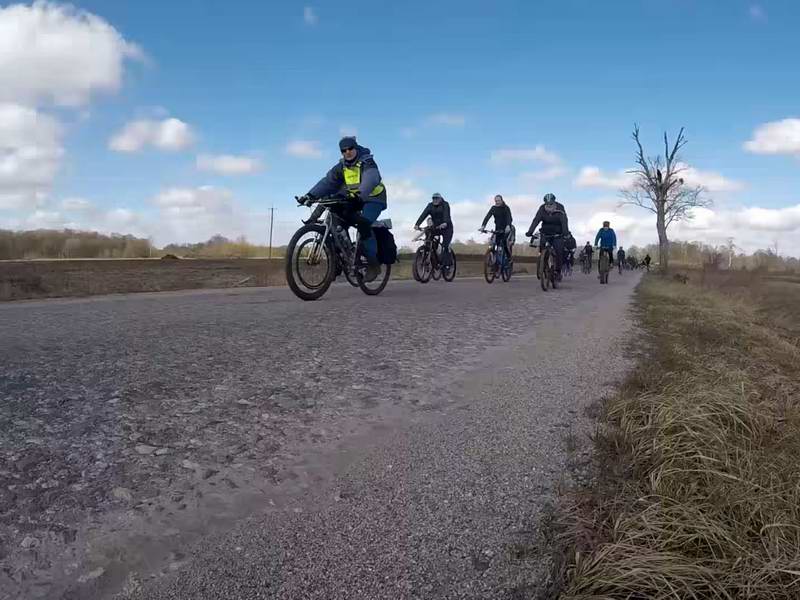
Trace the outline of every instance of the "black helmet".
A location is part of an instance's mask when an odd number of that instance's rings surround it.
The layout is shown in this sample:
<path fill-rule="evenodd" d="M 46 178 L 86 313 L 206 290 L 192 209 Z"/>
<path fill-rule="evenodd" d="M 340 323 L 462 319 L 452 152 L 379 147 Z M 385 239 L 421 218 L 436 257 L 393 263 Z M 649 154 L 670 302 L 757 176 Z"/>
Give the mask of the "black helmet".
<path fill-rule="evenodd" d="M 357 141 L 355 136 L 345 136 L 340 140 L 339 145 L 340 151 L 344 151 L 345 149 L 358 147 Z"/>
<path fill-rule="evenodd" d="M 439 193 L 437 192 L 432 195 L 432 200 L 444 200 L 444 197 Z"/>
<path fill-rule="evenodd" d="M 556 199 L 555 195 L 551 193 L 549 193 L 544 196 L 544 203 L 546 204 L 550 204 L 555 203 Z"/>

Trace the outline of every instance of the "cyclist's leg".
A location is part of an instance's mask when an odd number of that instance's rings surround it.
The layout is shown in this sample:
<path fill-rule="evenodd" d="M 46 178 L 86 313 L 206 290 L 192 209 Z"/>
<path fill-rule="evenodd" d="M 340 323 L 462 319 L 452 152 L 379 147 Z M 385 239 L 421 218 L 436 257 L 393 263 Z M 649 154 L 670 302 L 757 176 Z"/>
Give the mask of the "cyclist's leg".
<path fill-rule="evenodd" d="M 560 236 L 553 236 L 551 243 L 554 249 L 555 261 L 556 264 L 554 265 L 556 272 L 560 273 L 562 266 L 564 250 L 563 238 Z"/>
<path fill-rule="evenodd" d="M 448 265 L 450 261 L 450 253 L 449 251 L 453 236 L 454 231 L 452 225 L 446 228 L 442 233 L 442 248 L 443 264 Z"/>
<path fill-rule="evenodd" d="M 372 232 L 372 225 L 386 206 L 383 202 L 367 201 L 361 211 L 357 226 L 361 235 L 365 256 L 371 261 L 377 260 L 377 241 Z"/>

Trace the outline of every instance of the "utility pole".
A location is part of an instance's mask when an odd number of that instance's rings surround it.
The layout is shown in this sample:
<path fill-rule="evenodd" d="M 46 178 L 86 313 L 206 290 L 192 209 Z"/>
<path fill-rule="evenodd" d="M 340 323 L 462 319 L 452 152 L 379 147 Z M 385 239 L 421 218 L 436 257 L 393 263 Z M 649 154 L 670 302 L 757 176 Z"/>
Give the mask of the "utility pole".
<path fill-rule="evenodd" d="M 273 233 L 274 211 L 274 207 L 270 207 L 270 219 L 269 242 L 269 258 L 272 259 L 272 247 Z"/>

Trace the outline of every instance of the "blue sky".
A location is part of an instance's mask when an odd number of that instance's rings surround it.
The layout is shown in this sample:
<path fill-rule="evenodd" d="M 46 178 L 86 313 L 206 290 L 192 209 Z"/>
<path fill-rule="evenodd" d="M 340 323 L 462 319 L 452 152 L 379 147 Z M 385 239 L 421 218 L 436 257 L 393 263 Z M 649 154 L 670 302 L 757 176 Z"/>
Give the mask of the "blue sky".
<path fill-rule="evenodd" d="M 618 191 L 633 157 L 632 124 L 638 121 L 650 152 L 660 151 L 662 133 L 686 127 L 690 143 L 683 154 L 696 182 L 706 186 L 715 205 L 673 235 L 716 243 L 732 234 L 748 250 L 796 237 L 800 219 L 800 78 L 798 74 L 800 4 L 794 1 L 698 0 L 359 3 L 325 2 L 135 2 L 104 0 L 64 4 L 0 5 L 0 33 L 10 34 L 0 46 L 0 104 L 0 146 L 8 164 L 0 163 L 0 227 L 73 226 L 151 235 L 157 243 L 201 240 L 216 232 L 263 242 L 267 207 L 275 205 L 278 241 L 285 240 L 304 214 L 291 198 L 306 191 L 337 159 L 337 141 L 343 131 L 357 131 L 359 141 L 373 150 L 389 190 L 389 211 L 401 240 L 433 191 L 439 191 L 453 204 L 458 238 L 472 236 L 494 193 L 505 195 L 519 224 L 526 226 L 543 194 L 552 191 L 565 203 L 578 236 L 589 235 L 603 217 L 612 218 L 625 244 L 649 242 L 656 236 L 646 211 L 618 208 Z M 62 39 L 64 51 L 48 52 L 39 40 Z"/>

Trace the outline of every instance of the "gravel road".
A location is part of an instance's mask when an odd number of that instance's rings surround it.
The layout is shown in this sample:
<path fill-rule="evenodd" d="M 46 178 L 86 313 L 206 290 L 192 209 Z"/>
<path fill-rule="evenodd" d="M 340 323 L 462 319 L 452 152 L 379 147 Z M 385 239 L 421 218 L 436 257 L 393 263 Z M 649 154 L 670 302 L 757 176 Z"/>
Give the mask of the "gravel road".
<path fill-rule="evenodd" d="M 601 287 L 594 276 L 575 275 L 559 291 L 543 293 L 531 277 L 488 285 L 478 280 L 430 283 L 392 282 L 383 295 L 372 299 L 349 287 L 337 286 L 319 303 L 300 303 L 285 289 L 217 290 L 0 304 L 0 584 L 0 598 L 244 599 L 249 598 L 533 598 L 548 576 L 547 512 L 580 434 L 590 421 L 584 412 L 628 367 L 620 349 L 631 334 L 627 309 L 638 275 L 626 274 Z"/>

